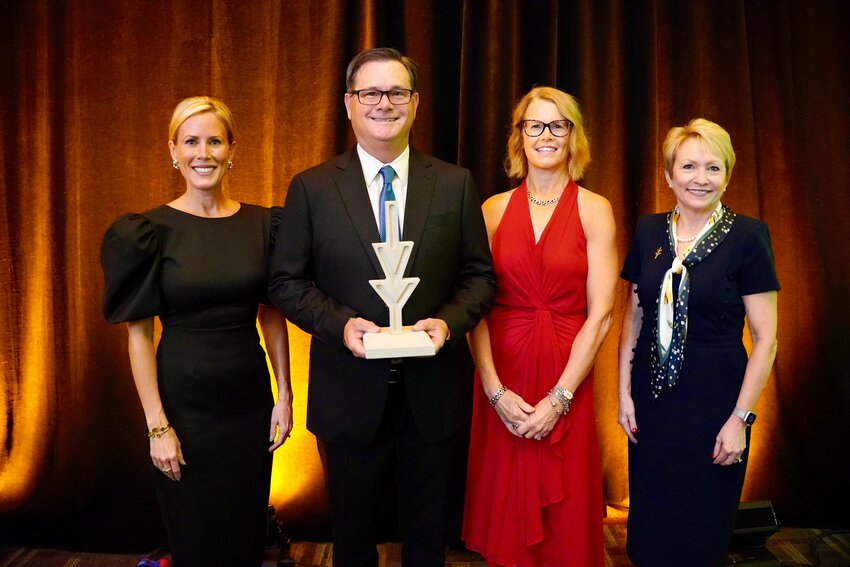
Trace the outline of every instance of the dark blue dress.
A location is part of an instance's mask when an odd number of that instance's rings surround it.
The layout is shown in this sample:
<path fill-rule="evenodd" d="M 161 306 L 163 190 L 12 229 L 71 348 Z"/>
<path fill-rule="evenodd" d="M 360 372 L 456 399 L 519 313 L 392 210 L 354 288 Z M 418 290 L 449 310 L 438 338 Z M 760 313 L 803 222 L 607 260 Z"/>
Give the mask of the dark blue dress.
<path fill-rule="evenodd" d="M 631 388 L 638 427 L 638 445 L 629 444 L 629 471 L 630 499 L 627 552 L 637 566 L 724 566 L 750 450 L 746 449 L 742 463 L 730 466 L 713 465 L 711 456 L 717 435 L 733 411 L 742 383 L 748 357 L 742 341 L 745 313 L 742 296 L 779 289 L 767 226 L 762 222 L 738 214 L 726 239 L 704 260 L 691 268 L 687 334 L 682 371 L 675 386 L 653 399 L 650 386 L 650 355 L 660 284 L 673 259 L 667 236 L 667 213 L 641 216 L 621 276 L 636 285 L 643 318 L 633 360 Z"/>
<path fill-rule="evenodd" d="M 175 567 L 248 565 L 260 566 L 263 556 L 272 458 L 268 451 L 270 414 L 273 404 L 268 367 L 256 327 L 258 304 L 267 302 L 267 268 L 273 217 L 269 209 L 243 204 L 236 214 L 222 218 L 198 217 L 164 205 L 140 215 L 126 215 L 116 220 L 104 236 L 101 258 L 106 278 L 104 314 L 112 324 L 158 316 L 164 329 L 156 352 L 159 390 L 165 412 L 180 441 L 186 465 L 182 467 L 182 480 L 175 483 L 153 468 L 157 493 L 169 539 Z"/>

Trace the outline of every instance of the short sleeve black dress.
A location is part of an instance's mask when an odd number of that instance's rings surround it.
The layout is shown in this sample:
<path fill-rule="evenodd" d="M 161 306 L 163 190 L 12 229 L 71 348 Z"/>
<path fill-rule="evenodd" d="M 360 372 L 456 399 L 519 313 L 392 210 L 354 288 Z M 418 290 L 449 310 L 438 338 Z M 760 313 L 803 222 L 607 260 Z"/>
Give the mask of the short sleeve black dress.
<path fill-rule="evenodd" d="M 630 500 L 627 549 L 630 559 L 640 567 L 723 566 L 743 484 L 749 450 L 745 451 L 742 464 L 727 466 L 713 465 L 711 456 L 718 432 L 732 413 L 740 391 L 748 357 L 742 341 L 745 312 L 742 296 L 779 289 L 767 225 L 763 222 L 737 214 L 727 237 L 704 260 L 689 269 L 690 285 L 687 334 L 681 371 L 675 386 L 652 398 L 650 361 L 659 290 L 664 275 L 674 259 L 668 243 L 667 213 L 640 217 L 621 276 L 636 285 L 643 318 L 633 358 L 631 389 L 638 429 L 638 445 L 629 444 L 629 470 Z M 674 285 L 677 290 L 680 276 L 674 276 Z"/>
<path fill-rule="evenodd" d="M 160 206 L 141 215 L 124 215 L 114 222 L 105 235 L 100 256 L 106 279 L 104 315 L 112 324 L 158 316 L 164 329 L 156 352 L 159 390 L 167 417 L 181 443 L 186 465 L 182 467 L 182 480 L 175 483 L 154 469 L 156 488 L 171 547 L 175 567 L 227 565 L 262 565 L 272 458 L 268 451 L 270 414 L 273 403 L 268 368 L 255 323 L 259 303 L 267 303 L 267 266 L 273 227 L 278 217 L 268 209 L 243 203 L 231 217 L 207 218 L 185 213 L 168 206 Z"/>

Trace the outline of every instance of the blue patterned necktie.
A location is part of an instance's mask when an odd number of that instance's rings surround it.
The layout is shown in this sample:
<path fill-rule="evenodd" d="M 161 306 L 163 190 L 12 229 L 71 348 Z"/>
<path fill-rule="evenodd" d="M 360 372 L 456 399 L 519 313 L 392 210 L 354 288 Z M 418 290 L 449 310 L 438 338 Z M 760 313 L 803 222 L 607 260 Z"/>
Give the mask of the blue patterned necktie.
<path fill-rule="evenodd" d="M 380 238 L 382 242 L 386 242 L 386 230 L 385 205 L 386 201 L 395 201 L 396 199 L 391 182 L 396 173 L 391 166 L 387 165 L 381 168 L 380 172 L 382 177 L 383 183 L 379 199 L 379 224 Z"/>

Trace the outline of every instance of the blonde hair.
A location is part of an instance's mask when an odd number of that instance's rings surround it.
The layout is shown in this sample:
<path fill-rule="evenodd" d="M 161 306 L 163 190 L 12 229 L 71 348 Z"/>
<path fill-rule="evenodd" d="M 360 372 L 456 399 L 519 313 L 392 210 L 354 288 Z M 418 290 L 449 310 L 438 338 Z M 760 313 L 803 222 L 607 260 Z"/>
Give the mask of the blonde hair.
<path fill-rule="evenodd" d="M 589 141 L 585 131 L 579 106 L 574 97 L 560 90 L 546 86 L 540 86 L 532 89 L 520 100 L 513 110 L 511 132 L 508 140 L 507 157 L 505 161 L 505 169 L 508 176 L 514 179 L 521 179 L 526 177 L 528 173 L 528 162 L 523 148 L 522 125 L 525 113 L 532 100 L 538 99 L 554 103 L 561 115 L 572 123 L 568 137 L 568 173 L 571 179 L 580 179 L 586 167 L 591 161 Z"/>
<path fill-rule="evenodd" d="M 730 136 L 726 130 L 714 122 L 701 118 L 694 118 L 684 126 L 671 128 L 664 141 L 662 148 L 665 169 L 668 174 L 672 174 L 677 152 L 683 143 L 688 139 L 693 138 L 698 140 L 708 152 L 721 158 L 726 170 L 725 182 L 729 181 L 736 161 L 736 157 L 732 145 Z"/>
<path fill-rule="evenodd" d="M 227 134 L 228 142 L 232 144 L 234 140 L 234 121 L 232 113 L 226 104 L 219 99 L 207 96 L 197 96 L 184 99 L 176 106 L 172 115 L 169 127 L 169 139 L 175 143 L 179 128 L 187 119 L 195 115 L 205 112 L 210 112 L 220 119 L 226 128 Z"/>

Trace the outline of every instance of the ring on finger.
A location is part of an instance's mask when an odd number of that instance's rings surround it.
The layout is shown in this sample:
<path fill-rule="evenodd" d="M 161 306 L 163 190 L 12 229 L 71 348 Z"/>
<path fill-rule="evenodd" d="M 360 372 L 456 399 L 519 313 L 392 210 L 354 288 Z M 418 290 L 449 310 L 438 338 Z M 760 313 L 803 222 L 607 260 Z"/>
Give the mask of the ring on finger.
<path fill-rule="evenodd" d="M 515 431 L 519 430 L 518 429 L 518 425 L 516 424 L 511 424 L 512 429 Z"/>

